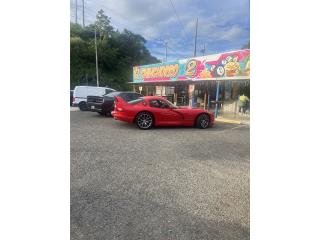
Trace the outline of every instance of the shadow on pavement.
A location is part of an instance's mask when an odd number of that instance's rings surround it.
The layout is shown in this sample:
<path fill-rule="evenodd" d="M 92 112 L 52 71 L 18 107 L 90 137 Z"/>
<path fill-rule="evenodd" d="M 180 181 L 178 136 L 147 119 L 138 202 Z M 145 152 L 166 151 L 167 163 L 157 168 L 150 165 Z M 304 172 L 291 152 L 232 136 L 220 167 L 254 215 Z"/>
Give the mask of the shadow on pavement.
<path fill-rule="evenodd" d="M 141 239 L 199 239 L 236 240 L 249 239 L 249 229 L 244 227 L 237 223 L 208 221 L 189 214 L 178 209 L 173 209 L 165 205 L 152 201 L 145 192 L 138 192 L 131 194 L 127 191 L 107 192 L 100 189 L 94 189 L 86 187 L 71 189 L 71 239 L 126 239 L 130 240 Z"/>

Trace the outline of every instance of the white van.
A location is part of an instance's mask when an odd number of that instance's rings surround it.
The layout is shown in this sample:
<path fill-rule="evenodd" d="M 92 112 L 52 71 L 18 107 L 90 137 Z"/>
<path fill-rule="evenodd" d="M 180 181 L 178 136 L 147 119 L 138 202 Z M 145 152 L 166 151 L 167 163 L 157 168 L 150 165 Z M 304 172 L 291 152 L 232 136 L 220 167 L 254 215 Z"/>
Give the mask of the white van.
<path fill-rule="evenodd" d="M 81 111 L 86 111 L 87 109 L 87 96 L 102 96 L 111 92 L 116 91 L 116 90 L 109 88 L 104 87 L 84 86 L 76 86 L 74 90 L 73 97 L 73 101 L 72 106 L 76 107 L 78 106 Z"/>

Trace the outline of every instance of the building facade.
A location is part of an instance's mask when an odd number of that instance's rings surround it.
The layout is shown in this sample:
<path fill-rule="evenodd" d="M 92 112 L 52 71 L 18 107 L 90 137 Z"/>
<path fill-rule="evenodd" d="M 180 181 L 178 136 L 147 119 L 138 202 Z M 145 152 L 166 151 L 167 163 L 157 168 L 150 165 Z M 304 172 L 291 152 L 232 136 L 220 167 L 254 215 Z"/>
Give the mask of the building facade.
<path fill-rule="evenodd" d="M 180 60 L 154 64 L 133 67 L 133 89 L 145 95 L 155 95 L 162 96 L 179 106 L 180 105 L 204 108 L 210 110 L 214 109 L 216 112 L 227 113 L 238 113 L 238 102 L 239 96 L 243 94 L 250 98 L 250 49 L 241 50 Z"/>

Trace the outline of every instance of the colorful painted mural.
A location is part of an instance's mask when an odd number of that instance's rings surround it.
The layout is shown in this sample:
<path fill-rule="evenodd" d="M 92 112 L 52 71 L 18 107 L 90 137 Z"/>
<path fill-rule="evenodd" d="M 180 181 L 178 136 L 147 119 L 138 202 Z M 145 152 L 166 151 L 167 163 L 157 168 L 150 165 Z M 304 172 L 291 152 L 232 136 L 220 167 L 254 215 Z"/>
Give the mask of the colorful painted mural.
<path fill-rule="evenodd" d="M 133 69 L 133 82 L 150 82 L 169 81 L 198 80 L 204 80 L 242 78 L 249 79 L 250 75 L 250 50 L 246 49 L 247 50 L 241 50 L 219 54 L 211 55 L 176 61 L 140 66 L 135 66 Z"/>

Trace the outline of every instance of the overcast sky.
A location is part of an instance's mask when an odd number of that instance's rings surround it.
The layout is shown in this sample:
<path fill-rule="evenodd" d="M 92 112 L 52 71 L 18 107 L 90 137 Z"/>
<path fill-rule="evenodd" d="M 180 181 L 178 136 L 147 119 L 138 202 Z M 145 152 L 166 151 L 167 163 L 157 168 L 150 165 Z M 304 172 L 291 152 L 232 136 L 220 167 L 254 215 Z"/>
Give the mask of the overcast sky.
<path fill-rule="evenodd" d="M 249 41 L 250 28 L 249 9 L 249 0 L 172 0 L 174 8 L 169 0 L 160 0 L 156 1 L 150 0 L 85 0 L 85 25 L 92 23 L 98 10 L 103 9 L 106 15 L 111 17 L 111 24 L 120 31 L 125 28 L 141 35 L 147 40 L 146 47 L 150 50 L 151 54 L 161 60 L 164 58 L 165 52 L 164 44 L 158 39 L 162 39 L 168 42 L 168 61 L 194 56 L 193 55 L 196 18 L 198 16 L 198 27 L 197 56 L 202 55 L 201 50 L 204 44 L 206 45 L 206 55 L 226 51 L 239 49 Z M 78 22 L 82 23 L 82 0 L 78 0 Z M 71 21 L 75 22 L 75 4 L 76 0 L 71 0 Z M 175 15 L 174 7 L 177 13 Z"/>

